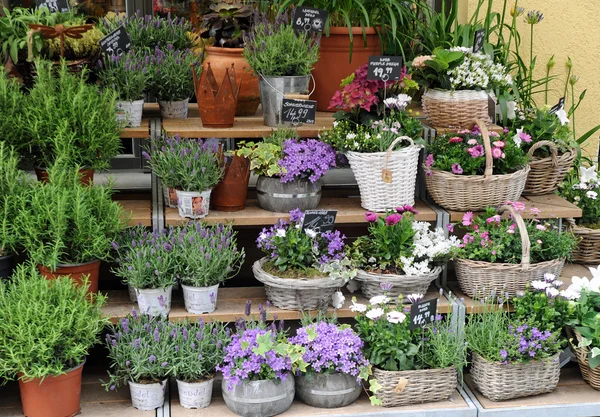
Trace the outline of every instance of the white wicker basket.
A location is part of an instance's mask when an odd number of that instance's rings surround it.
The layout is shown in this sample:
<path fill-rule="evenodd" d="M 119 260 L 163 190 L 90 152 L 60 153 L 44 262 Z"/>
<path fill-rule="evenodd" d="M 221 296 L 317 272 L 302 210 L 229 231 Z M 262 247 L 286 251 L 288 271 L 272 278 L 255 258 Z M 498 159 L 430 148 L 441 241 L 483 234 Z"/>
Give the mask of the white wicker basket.
<path fill-rule="evenodd" d="M 386 152 L 368 153 L 348 152 L 347 157 L 359 187 L 361 198 L 361 206 L 367 210 L 381 212 L 403 205 L 414 205 L 415 199 L 415 189 L 418 166 L 419 154 L 422 146 L 414 144 L 411 138 L 403 136 L 396 139 L 391 145 Z M 410 146 L 396 151 L 392 150 L 402 140 L 408 141 Z M 385 182 L 383 177 L 386 169 L 391 175 L 391 182 Z"/>

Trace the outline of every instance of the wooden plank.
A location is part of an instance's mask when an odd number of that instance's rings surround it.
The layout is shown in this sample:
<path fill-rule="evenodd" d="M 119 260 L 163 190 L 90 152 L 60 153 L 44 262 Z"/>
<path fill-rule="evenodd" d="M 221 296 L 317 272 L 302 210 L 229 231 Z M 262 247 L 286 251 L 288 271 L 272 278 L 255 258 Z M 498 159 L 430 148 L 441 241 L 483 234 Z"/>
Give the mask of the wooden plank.
<path fill-rule="evenodd" d="M 146 139 L 150 137 L 150 120 L 147 118 L 143 118 L 142 122 L 140 127 L 129 128 L 125 128 L 121 130 L 120 135 L 121 138 L 133 138 Z"/>
<path fill-rule="evenodd" d="M 147 226 L 152 226 L 151 211 L 151 200 L 121 200 L 117 202 L 119 202 L 125 210 L 126 215 L 131 215 L 129 222 L 129 225 L 134 226 L 140 224 Z"/>
<path fill-rule="evenodd" d="M 172 307 L 169 316 L 170 320 L 177 321 L 187 318 L 196 319 L 201 316 L 204 320 L 214 320 L 224 322 L 233 322 L 238 318 L 244 316 L 246 301 L 251 300 L 253 314 L 258 314 L 258 305 L 266 305 L 267 301 L 264 287 L 250 287 L 220 288 L 217 301 L 217 308 L 214 313 L 199 315 L 190 314 L 185 310 L 182 293 L 178 290 L 173 293 Z M 132 303 L 129 299 L 127 291 L 107 291 L 108 303 L 103 308 L 104 314 L 116 323 L 120 317 L 124 317 L 137 307 L 137 303 Z M 269 305 L 266 309 L 268 319 L 298 320 L 302 319 L 302 313 L 295 310 L 283 310 Z M 354 318 L 354 313 L 350 310 L 351 300 L 354 295 L 359 303 L 367 303 L 367 301 L 360 293 L 350 294 L 346 291 L 345 295 L 346 299 L 342 308 L 338 309 L 336 313 L 339 318 Z M 444 297 L 438 300 L 438 313 L 446 314 L 452 311 L 451 305 Z M 424 299 L 439 298 L 439 291 L 432 284 Z M 333 312 L 332 307 L 328 311 Z"/>
<path fill-rule="evenodd" d="M 424 125 L 436 131 L 436 135 L 442 135 L 451 134 L 464 129 L 444 128 L 439 128 L 433 127 L 429 121 L 429 120 L 426 119 L 422 121 Z M 495 125 L 489 125 L 488 127 L 488 131 L 491 132 L 495 132 L 499 134 L 503 133 L 503 127 L 493 124 Z"/>
<path fill-rule="evenodd" d="M 247 201 L 246 209 L 238 212 L 222 212 L 210 210 L 208 216 L 203 221 L 210 224 L 217 223 L 232 223 L 236 226 L 263 226 L 275 224 L 279 219 L 289 219 L 289 213 L 275 213 L 264 210 L 258 207 L 256 200 L 252 199 Z M 336 224 L 359 224 L 366 223 L 365 216 L 366 211 L 360 206 L 360 198 L 322 198 L 318 208 L 326 210 L 337 210 Z M 415 209 L 420 213 L 416 215 L 416 219 L 422 221 L 436 221 L 436 213 L 428 206 L 424 202 L 417 200 L 415 204 Z M 189 220 L 179 216 L 177 209 L 171 208 L 165 208 L 165 221 L 167 225 L 175 225 L 183 223 Z"/>

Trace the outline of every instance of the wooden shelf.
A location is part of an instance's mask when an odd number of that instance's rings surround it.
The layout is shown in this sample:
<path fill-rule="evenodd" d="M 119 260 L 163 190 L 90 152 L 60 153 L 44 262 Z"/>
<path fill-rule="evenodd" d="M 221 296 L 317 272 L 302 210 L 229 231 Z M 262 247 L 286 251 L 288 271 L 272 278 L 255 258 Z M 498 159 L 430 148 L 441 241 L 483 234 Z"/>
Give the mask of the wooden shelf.
<path fill-rule="evenodd" d="M 274 224 L 280 219 L 289 219 L 289 213 L 275 213 L 264 210 L 258 207 L 256 200 L 248 200 L 245 210 L 237 212 L 223 212 L 210 210 L 208 216 L 201 220 L 209 224 L 218 223 L 232 223 L 236 226 L 265 226 Z M 367 211 L 360 207 L 360 198 L 351 198 L 322 198 L 320 203 L 318 209 L 329 210 L 337 210 L 336 224 L 361 224 L 366 223 L 365 218 L 365 214 Z M 418 199 L 414 205 L 419 214 L 415 216 L 417 220 L 424 221 L 436 221 L 436 213 L 428 206 L 423 202 Z M 175 225 L 183 223 L 189 220 L 179 216 L 177 209 L 171 208 L 165 208 L 165 221 L 166 225 Z"/>
<path fill-rule="evenodd" d="M 150 120 L 147 118 L 143 118 L 142 122 L 140 127 L 122 129 L 120 133 L 120 138 L 131 138 L 146 139 L 150 137 Z"/>
<path fill-rule="evenodd" d="M 177 321 L 187 318 L 196 319 L 201 316 L 204 320 L 214 320 L 224 322 L 234 322 L 237 318 L 243 317 L 247 299 L 252 302 L 252 311 L 254 315 L 258 315 L 258 308 L 259 304 L 266 305 L 267 300 L 264 286 L 254 287 L 219 288 L 216 311 L 210 314 L 196 315 L 188 313 L 185 309 L 183 301 L 183 294 L 179 291 L 174 291 L 171 311 L 169 315 L 170 320 Z M 103 307 L 104 314 L 116 323 L 119 317 L 124 317 L 134 309 L 137 309 L 137 304 L 130 301 L 127 291 L 107 291 L 108 303 Z M 268 319 L 298 320 L 302 319 L 302 313 L 294 310 L 283 310 L 270 305 L 267 309 Z M 336 311 L 338 318 L 354 318 L 354 313 L 349 309 L 353 295 L 357 298 L 357 302 L 366 303 L 366 299 L 358 292 L 351 294 L 345 291 L 346 300 L 342 308 Z M 452 307 L 448 300 L 442 297 L 438 302 L 438 313 L 445 314 L 452 311 Z M 424 299 L 439 298 L 439 291 L 432 284 Z M 334 312 L 331 307 L 329 312 Z"/>
<path fill-rule="evenodd" d="M 125 211 L 126 215 L 131 215 L 129 222 L 129 226 L 134 226 L 140 224 L 144 226 L 152 226 L 151 207 L 151 200 L 119 200 L 119 202 Z"/>

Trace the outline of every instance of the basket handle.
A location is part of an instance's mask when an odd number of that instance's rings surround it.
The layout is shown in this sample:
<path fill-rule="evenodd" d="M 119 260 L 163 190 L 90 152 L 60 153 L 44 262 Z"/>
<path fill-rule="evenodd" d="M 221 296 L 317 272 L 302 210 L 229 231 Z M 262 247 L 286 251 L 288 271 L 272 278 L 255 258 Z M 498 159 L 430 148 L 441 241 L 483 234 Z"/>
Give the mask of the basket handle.
<path fill-rule="evenodd" d="M 549 146 L 552 152 L 552 163 L 555 169 L 556 168 L 558 167 L 558 159 L 557 161 L 558 153 L 558 149 L 556 145 L 551 141 L 545 140 L 537 142 L 530 148 L 530 149 L 527 156 L 532 157 L 534 153 L 534 152 L 543 146 Z"/>
<path fill-rule="evenodd" d="M 521 264 L 524 270 L 529 269 L 530 263 L 530 248 L 531 244 L 525 223 L 520 213 L 516 211 L 514 207 L 510 205 L 504 205 L 499 208 L 499 213 L 503 213 L 507 211 L 512 215 L 516 223 L 519 230 L 520 235 L 522 244 L 522 257 Z"/>
<path fill-rule="evenodd" d="M 576 225 L 575 219 L 573 218 L 567 218 L 564 220 L 566 220 L 570 229 L 573 229 Z"/>
<path fill-rule="evenodd" d="M 408 141 L 412 147 L 413 145 L 414 147 L 414 143 L 413 139 L 407 136 L 400 136 L 393 141 L 389 147 L 386 153 L 385 160 L 385 167 L 386 171 L 388 169 L 388 165 L 389 159 L 396 145 L 400 142 L 404 140 Z"/>
<path fill-rule="evenodd" d="M 484 175 L 484 183 L 488 183 L 492 179 L 493 171 L 493 160 L 490 141 L 489 134 L 486 124 L 483 120 L 476 119 L 474 122 L 480 129 L 482 134 L 485 152 L 486 163 Z"/>

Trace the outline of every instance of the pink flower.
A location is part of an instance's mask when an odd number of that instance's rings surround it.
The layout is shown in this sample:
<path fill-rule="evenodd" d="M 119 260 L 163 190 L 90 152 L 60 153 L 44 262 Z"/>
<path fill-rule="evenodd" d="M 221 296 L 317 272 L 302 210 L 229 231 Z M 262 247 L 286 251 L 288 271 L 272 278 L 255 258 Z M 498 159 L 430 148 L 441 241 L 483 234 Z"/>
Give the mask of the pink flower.
<path fill-rule="evenodd" d="M 489 135 L 490 137 L 495 138 L 499 137 L 500 136 L 497 132 L 491 131 L 490 130 Z"/>
<path fill-rule="evenodd" d="M 515 210 L 519 212 L 523 212 L 524 211 L 526 207 L 525 204 L 519 201 L 514 202 L 508 201 L 504 203 L 507 205 L 511 205 Z"/>
<path fill-rule="evenodd" d="M 366 214 L 365 212 L 365 217 L 367 222 L 372 223 L 377 221 L 378 219 L 378 218 L 377 214 L 371 212 L 367 212 Z"/>
<path fill-rule="evenodd" d="M 396 214 L 396 213 L 388 216 L 385 220 L 385 222 L 387 226 L 391 226 L 396 224 L 402 220 L 402 216 L 400 214 Z"/>
<path fill-rule="evenodd" d="M 452 165 L 452 172 L 457 175 L 461 175 L 463 172 L 463 170 L 460 164 L 456 163 Z"/>
<path fill-rule="evenodd" d="M 491 217 L 486 219 L 487 224 L 495 223 L 498 224 L 500 223 L 501 219 L 500 215 L 495 215 Z"/>
<path fill-rule="evenodd" d="M 463 142 L 463 138 L 456 136 L 455 137 L 451 137 L 449 140 L 450 143 L 459 143 Z"/>
<path fill-rule="evenodd" d="M 426 159 L 425 164 L 425 165 L 427 168 L 431 168 L 432 167 L 434 163 L 434 159 L 433 154 L 429 154 Z"/>
<path fill-rule="evenodd" d="M 536 229 L 540 230 L 541 231 L 546 231 L 546 227 L 544 225 L 538 224 L 537 226 L 536 224 Z"/>
<path fill-rule="evenodd" d="M 482 145 L 477 145 L 473 147 L 466 150 L 471 156 L 472 158 L 476 158 L 480 157 L 484 155 L 484 149 Z"/>
<path fill-rule="evenodd" d="M 532 142 L 531 136 L 528 134 L 524 132 L 521 132 L 519 135 L 520 138 L 523 142 L 528 143 Z"/>
<path fill-rule="evenodd" d="M 462 220 L 462 224 L 465 226 L 469 226 L 472 224 L 473 216 L 473 212 L 469 211 L 467 211 L 463 216 Z"/>
<path fill-rule="evenodd" d="M 505 232 L 509 234 L 514 234 L 515 232 L 514 230 L 510 229 L 509 229 Z"/>
<path fill-rule="evenodd" d="M 467 141 L 467 144 L 471 146 L 477 145 L 477 143 L 478 143 L 476 139 L 471 139 Z"/>
<path fill-rule="evenodd" d="M 494 141 L 493 144 L 495 147 L 503 149 L 505 147 L 506 143 L 503 141 Z"/>
<path fill-rule="evenodd" d="M 502 158 L 503 153 L 501 148 L 498 148 L 496 147 L 492 149 L 492 154 L 493 158 L 498 159 Z"/>
<path fill-rule="evenodd" d="M 539 238 L 536 242 L 541 245 L 543 243 L 541 239 L 540 241 Z"/>
<path fill-rule="evenodd" d="M 517 227 L 516 223 L 514 223 L 510 225 L 508 230 L 507 231 L 508 234 L 514 234 L 515 232 L 516 227 Z"/>
<path fill-rule="evenodd" d="M 503 128 L 503 133 L 506 134 L 510 133 L 509 132 L 509 129 L 506 127 Z"/>
<path fill-rule="evenodd" d="M 489 231 L 486 231 L 480 234 L 481 239 L 485 240 L 489 239 Z"/>
<path fill-rule="evenodd" d="M 446 225 L 447 229 L 450 233 L 452 233 L 454 232 L 454 224 L 450 223 Z"/>
<path fill-rule="evenodd" d="M 541 210 L 537 208 L 534 207 L 530 209 L 530 214 L 534 216 L 537 216 L 541 214 Z"/>
<path fill-rule="evenodd" d="M 466 244 L 474 242 L 474 238 L 473 236 L 469 234 L 465 234 L 463 238 L 463 242 Z"/>

